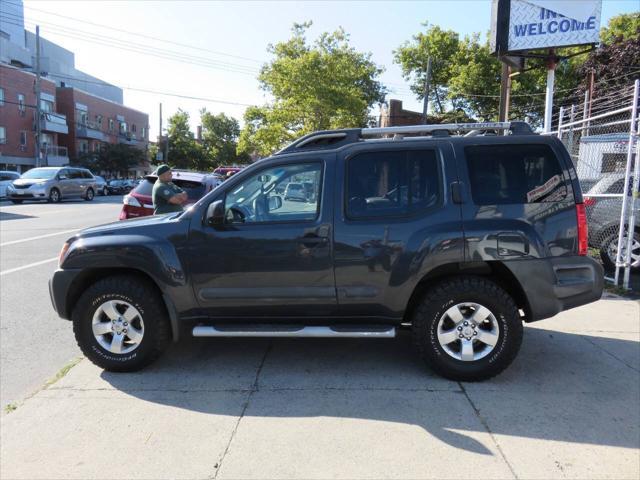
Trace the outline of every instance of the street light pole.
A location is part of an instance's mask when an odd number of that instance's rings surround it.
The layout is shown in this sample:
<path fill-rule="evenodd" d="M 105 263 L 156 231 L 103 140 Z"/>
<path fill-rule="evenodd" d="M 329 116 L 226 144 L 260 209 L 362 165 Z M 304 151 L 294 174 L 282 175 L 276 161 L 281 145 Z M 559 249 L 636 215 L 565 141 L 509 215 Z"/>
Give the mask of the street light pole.
<path fill-rule="evenodd" d="M 41 160 L 41 140 L 42 136 L 41 125 L 41 86 L 40 77 L 41 73 L 40 58 L 40 40 L 39 25 L 36 25 L 36 80 L 35 84 L 36 104 L 36 141 L 35 164 L 36 168 L 41 166 L 40 158 Z"/>

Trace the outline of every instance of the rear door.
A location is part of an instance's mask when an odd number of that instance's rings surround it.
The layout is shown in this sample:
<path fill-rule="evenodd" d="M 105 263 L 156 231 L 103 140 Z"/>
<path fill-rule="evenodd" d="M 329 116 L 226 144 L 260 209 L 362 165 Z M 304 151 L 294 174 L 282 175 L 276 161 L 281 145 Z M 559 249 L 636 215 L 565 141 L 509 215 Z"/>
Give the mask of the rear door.
<path fill-rule="evenodd" d="M 67 168 L 63 168 L 58 173 L 58 179 L 59 177 L 58 186 L 60 191 L 63 198 L 68 198 L 77 195 L 76 190 L 72 176 L 72 170 L 75 169 Z"/>
<path fill-rule="evenodd" d="M 450 186 L 457 178 L 451 146 L 446 140 L 405 141 L 384 144 L 369 142 L 351 148 L 339 157 L 336 183 L 339 187 L 335 195 L 335 273 L 340 315 L 346 318 L 364 316 L 382 321 L 401 318 L 415 286 L 425 274 L 437 267 L 461 261 L 463 257 L 460 205 L 453 202 Z"/>
<path fill-rule="evenodd" d="M 539 136 L 512 137 L 501 143 L 497 137 L 478 137 L 456 142 L 455 148 L 460 168 L 460 177 L 465 186 L 465 199 L 463 213 L 466 242 L 466 261 L 506 260 L 571 255 L 577 251 L 577 221 L 571 171 L 563 155 L 562 146 Z"/>

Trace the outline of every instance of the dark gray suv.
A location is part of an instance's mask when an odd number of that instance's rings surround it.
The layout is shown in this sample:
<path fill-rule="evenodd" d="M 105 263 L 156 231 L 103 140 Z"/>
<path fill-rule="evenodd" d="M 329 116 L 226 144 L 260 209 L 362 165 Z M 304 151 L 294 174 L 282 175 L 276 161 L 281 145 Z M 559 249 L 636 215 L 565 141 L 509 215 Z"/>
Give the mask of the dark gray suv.
<path fill-rule="evenodd" d="M 533 134 L 527 123 L 501 123 L 336 130 L 313 133 L 236 174 L 184 212 L 143 218 L 88 229 L 70 238 L 61 250 L 59 267 L 49 285 L 54 307 L 62 318 L 72 319 L 76 338 L 84 354 L 102 368 L 117 371 L 135 371 L 154 360 L 172 338 L 175 342 L 185 331 L 197 337 L 330 337 L 391 338 L 402 328 L 410 328 L 417 351 L 432 369 L 451 379 L 470 381 L 492 377 L 511 364 L 521 345 L 524 322 L 537 321 L 600 298 L 603 286 L 603 268 L 587 255 L 587 225 L 581 191 L 571 159 L 558 138 Z M 282 197 L 290 183 L 310 184 L 314 196 L 303 202 Z"/>
<path fill-rule="evenodd" d="M 96 192 L 96 180 L 90 171 L 82 168 L 64 167 L 42 167 L 31 169 L 24 173 L 17 179 L 7 186 L 7 197 L 15 204 L 28 200 L 42 200 L 57 203 L 64 199 L 77 198 L 82 198 L 89 201 L 93 200 Z"/>

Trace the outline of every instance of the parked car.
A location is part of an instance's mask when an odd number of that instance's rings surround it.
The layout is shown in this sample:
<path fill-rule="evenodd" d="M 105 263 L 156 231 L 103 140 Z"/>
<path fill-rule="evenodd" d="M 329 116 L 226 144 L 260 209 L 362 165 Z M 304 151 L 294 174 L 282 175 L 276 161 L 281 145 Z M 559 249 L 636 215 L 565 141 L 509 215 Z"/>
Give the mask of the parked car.
<path fill-rule="evenodd" d="M 120 195 L 128 193 L 131 189 L 129 185 L 127 184 L 125 180 L 119 179 L 112 179 L 107 182 L 107 187 L 109 194 L 116 195 Z"/>
<path fill-rule="evenodd" d="M 217 175 L 219 175 L 225 179 L 227 178 L 228 173 L 232 172 L 232 176 L 233 175 L 242 170 L 242 167 L 241 167 L 222 166 L 224 167 L 219 167 L 215 169 L 213 173 Z"/>
<path fill-rule="evenodd" d="M 284 196 L 284 200 L 294 200 L 307 201 L 307 194 L 304 187 L 302 183 L 294 183 L 292 182 L 287 185 L 285 189 Z"/>
<path fill-rule="evenodd" d="M 96 183 L 96 192 L 106 197 L 109 193 L 107 183 L 105 179 L 103 177 L 94 175 L 94 176 Z"/>
<path fill-rule="evenodd" d="M 624 173 L 610 173 L 603 175 L 601 179 L 592 186 L 585 195 L 584 200 L 586 207 L 587 217 L 589 228 L 589 246 L 598 249 L 605 269 L 610 270 L 615 269 L 622 206 L 625 177 Z M 635 211 L 635 227 L 632 241 L 631 262 L 633 269 L 640 269 L 640 210 Z M 627 237 L 625 235 L 623 242 L 623 255 L 626 254 Z M 627 195 L 631 199 L 631 188 L 632 176 Z M 621 194 L 617 197 L 603 196 L 601 195 Z"/>
<path fill-rule="evenodd" d="M 119 220 L 122 220 L 152 215 L 154 210 L 153 206 L 152 193 L 153 186 L 157 179 L 156 175 L 148 175 L 127 195 L 123 199 L 123 206 L 119 216 Z M 173 183 L 186 191 L 188 196 L 188 200 L 187 205 L 193 204 L 203 196 L 221 183 L 219 179 L 213 175 L 182 170 L 173 172 Z"/>
<path fill-rule="evenodd" d="M 587 255 L 587 229 L 585 208 L 572 160 L 559 138 L 534 134 L 526 123 L 510 122 L 510 135 L 482 135 L 504 129 L 504 124 L 434 125 L 328 131 L 307 135 L 271 157 L 251 165 L 203 197 L 186 211 L 89 228 L 68 239 L 61 250 L 59 267 L 50 281 L 51 300 L 60 317 L 73 320 L 75 337 L 85 356 L 104 370 L 135 371 L 155 360 L 167 345 L 188 330 L 195 337 L 329 337 L 390 338 L 403 326 L 410 327 L 416 349 L 431 368 L 445 377 L 461 381 L 478 381 L 497 375 L 515 359 L 523 337 L 523 322 L 533 322 L 599 299 L 603 288 L 603 268 Z M 284 203 L 275 190 L 297 178 L 314 178 L 316 201 Z M 450 131 L 471 131 L 467 136 L 450 136 Z M 421 137 L 400 137 L 406 133 L 420 133 Z"/>
<path fill-rule="evenodd" d="M 20 178 L 20 173 L 13 171 L 0 171 L 0 198 L 6 198 L 6 189 L 9 184 L 14 180 Z"/>
<path fill-rule="evenodd" d="M 93 200 L 96 190 L 96 181 L 90 171 L 82 168 L 64 167 L 41 167 L 31 169 L 24 173 L 17 179 L 7 186 L 7 196 L 13 203 L 18 204 L 26 200 L 39 200 L 55 203 L 68 198 L 83 198 L 89 201 Z"/>

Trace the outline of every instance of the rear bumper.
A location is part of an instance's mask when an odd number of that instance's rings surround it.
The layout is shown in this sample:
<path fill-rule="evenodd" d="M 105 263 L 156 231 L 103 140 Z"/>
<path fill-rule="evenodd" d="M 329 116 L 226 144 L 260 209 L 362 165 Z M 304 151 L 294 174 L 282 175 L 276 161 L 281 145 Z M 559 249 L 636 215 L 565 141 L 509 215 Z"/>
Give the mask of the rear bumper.
<path fill-rule="evenodd" d="M 49 281 L 49 291 L 52 304 L 54 309 L 61 318 L 71 320 L 71 312 L 68 303 L 68 294 L 73 282 L 81 270 L 65 270 L 59 269 L 54 272 L 52 277 Z"/>
<path fill-rule="evenodd" d="M 602 266 L 593 259 L 585 256 L 572 256 L 541 259 L 517 260 L 504 262 L 520 283 L 523 289 L 529 305 L 529 311 L 527 315 L 527 321 L 536 321 L 551 317 L 560 312 L 599 300 L 603 292 L 604 274 Z"/>

